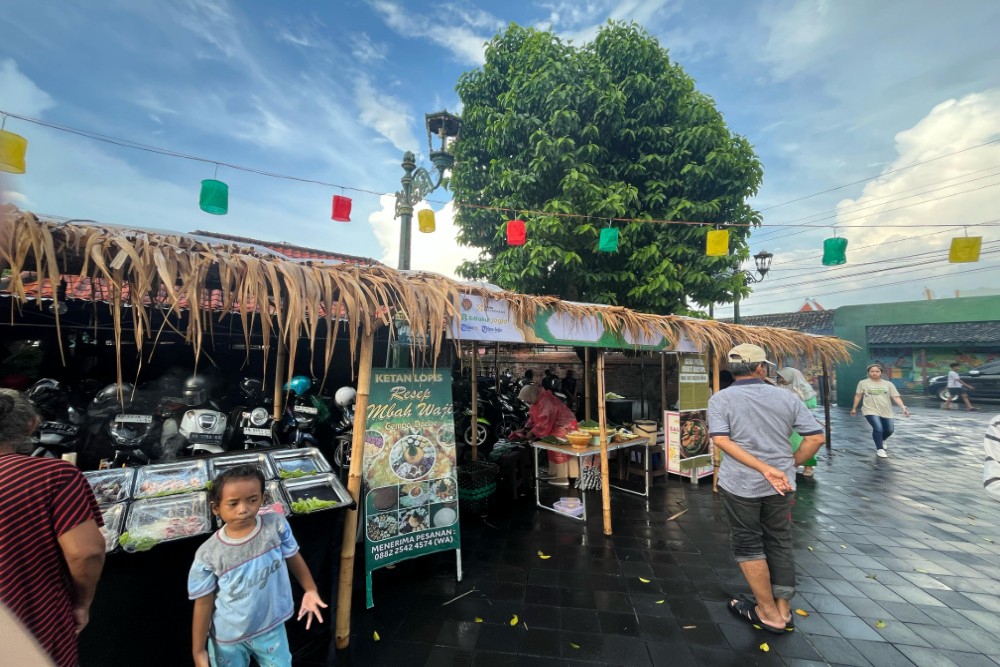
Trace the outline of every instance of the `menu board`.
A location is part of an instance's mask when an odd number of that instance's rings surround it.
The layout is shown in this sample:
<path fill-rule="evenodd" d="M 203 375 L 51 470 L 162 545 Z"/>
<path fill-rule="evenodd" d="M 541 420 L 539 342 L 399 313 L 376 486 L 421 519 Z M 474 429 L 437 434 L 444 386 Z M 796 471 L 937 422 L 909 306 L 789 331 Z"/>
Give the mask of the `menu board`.
<path fill-rule="evenodd" d="M 713 472 L 712 447 L 708 432 L 706 414 L 704 410 L 683 412 L 665 412 L 667 454 L 666 465 L 668 472 L 697 480 Z"/>
<path fill-rule="evenodd" d="M 678 407 L 679 411 L 694 410 L 706 410 L 711 393 L 709 382 L 707 359 L 705 355 L 697 354 L 682 354 L 678 354 L 679 370 L 678 386 L 679 390 Z"/>
<path fill-rule="evenodd" d="M 460 548 L 455 438 L 450 375 L 433 369 L 375 369 L 368 404 L 363 463 L 362 503 L 364 507 L 365 556 L 368 586 L 368 608 L 372 606 L 371 571 L 404 560 L 436 552 Z"/>

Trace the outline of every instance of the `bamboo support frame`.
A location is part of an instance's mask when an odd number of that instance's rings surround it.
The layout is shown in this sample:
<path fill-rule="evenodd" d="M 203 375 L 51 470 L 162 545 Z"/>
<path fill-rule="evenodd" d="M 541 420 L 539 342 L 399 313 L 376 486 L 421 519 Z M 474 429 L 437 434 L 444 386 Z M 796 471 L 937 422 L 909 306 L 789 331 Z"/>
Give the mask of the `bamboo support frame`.
<path fill-rule="evenodd" d="M 610 497 L 610 486 L 607 425 L 604 395 L 605 395 L 605 364 L 604 351 L 599 349 L 597 360 L 598 419 L 600 427 L 600 453 L 602 485 L 601 489 L 602 501 L 603 525 L 604 534 L 610 536 L 612 532 Z"/>
<path fill-rule="evenodd" d="M 335 644 L 338 649 L 346 648 L 350 640 L 351 607 L 353 586 L 358 514 L 360 510 L 361 478 L 363 463 L 364 440 L 367 424 L 367 414 L 370 392 L 374 343 L 374 329 L 364 332 L 361 341 L 355 415 L 352 437 L 352 450 L 347 489 L 355 503 L 355 507 L 347 512 L 344 521 L 336 614 Z"/>
<path fill-rule="evenodd" d="M 665 413 L 667 409 L 667 386 L 666 363 L 666 355 L 661 352 L 660 357 L 660 413 L 658 416 L 657 421 L 663 420 L 663 428 L 666 429 Z"/>
<path fill-rule="evenodd" d="M 591 377 L 590 354 L 590 348 L 584 348 L 584 398 L 585 402 L 584 419 L 590 422 L 591 418 Z"/>
<path fill-rule="evenodd" d="M 273 399 L 273 412 L 272 416 L 275 421 L 280 421 L 283 415 L 283 407 L 285 376 L 286 371 L 287 345 L 283 337 L 279 332 L 278 339 L 278 347 L 276 360 L 275 377 Z"/>
<path fill-rule="evenodd" d="M 712 369 L 712 382 L 713 394 L 720 392 L 720 358 L 714 348 L 709 348 L 709 358 Z M 721 456 L 720 450 L 711 443 L 712 450 L 713 470 L 712 488 L 714 493 L 718 493 L 718 479 Z"/>
<path fill-rule="evenodd" d="M 473 341 L 472 345 L 471 360 L 471 421 L 470 425 L 471 431 L 471 457 L 473 461 L 478 461 L 478 351 L 478 343 Z"/>
<path fill-rule="evenodd" d="M 828 362 L 824 358 L 821 363 L 823 376 L 822 383 L 822 390 L 824 401 L 825 429 L 825 436 L 826 440 L 825 445 L 829 452 L 832 446 L 831 441 L 832 437 L 831 426 L 831 417 L 830 413 L 831 399 L 830 397 L 831 385 L 829 378 Z"/>

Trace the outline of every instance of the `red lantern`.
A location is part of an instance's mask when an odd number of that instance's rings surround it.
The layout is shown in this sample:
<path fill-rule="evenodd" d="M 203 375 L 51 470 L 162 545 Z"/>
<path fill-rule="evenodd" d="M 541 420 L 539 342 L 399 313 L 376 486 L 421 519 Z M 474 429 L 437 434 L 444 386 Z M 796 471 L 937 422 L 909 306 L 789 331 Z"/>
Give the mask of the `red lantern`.
<path fill-rule="evenodd" d="M 352 205 L 352 201 L 350 198 L 334 194 L 332 204 L 332 220 L 342 222 L 350 222 L 350 216 Z"/>
<path fill-rule="evenodd" d="M 508 221 L 507 226 L 507 241 L 509 246 L 521 246 L 526 244 L 526 226 L 524 221 L 517 219 Z"/>

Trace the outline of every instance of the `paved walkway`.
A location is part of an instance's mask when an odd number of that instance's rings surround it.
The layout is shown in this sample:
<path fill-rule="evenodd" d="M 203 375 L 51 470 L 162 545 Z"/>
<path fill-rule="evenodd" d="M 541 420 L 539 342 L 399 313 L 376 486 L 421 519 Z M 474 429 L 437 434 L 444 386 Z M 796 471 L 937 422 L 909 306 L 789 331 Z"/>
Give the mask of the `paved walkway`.
<path fill-rule="evenodd" d="M 590 663 L 621 665 L 928 665 L 1000 665 L 1000 503 L 991 502 L 982 489 L 982 438 L 990 413 L 943 412 L 932 405 L 915 408 L 912 419 L 898 419 L 887 460 L 875 458 L 866 422 L 834 409 L 832 452 L 821 453 L 814 483 L 800 479 L 794 516 L 799 592 L 792 606 L 810 614 L 796 617 L 797 630 L 780 637 L 754 630 L 726 612 L 728 596 L 747 590 L 729 554 L 726 516 L 707 479 L 699 485 L 659 480 L 650 501 L 612 491 L 614 537 L 604 538 L 599 512 L 593 512 L 586 526 L 535 508 L 528 497 L 494 512 L 484 523 L 470 518 L 463 522 L 464 581 L 454 582 L 454 558 L 434 555 L 375 573 L 375 608 L 367 612 L 357 591 L 351 648 L 336 655 L 337 665 L 568 665 Z M 475 588 L 471 594 L 449 604 L 444 603 Z"/>

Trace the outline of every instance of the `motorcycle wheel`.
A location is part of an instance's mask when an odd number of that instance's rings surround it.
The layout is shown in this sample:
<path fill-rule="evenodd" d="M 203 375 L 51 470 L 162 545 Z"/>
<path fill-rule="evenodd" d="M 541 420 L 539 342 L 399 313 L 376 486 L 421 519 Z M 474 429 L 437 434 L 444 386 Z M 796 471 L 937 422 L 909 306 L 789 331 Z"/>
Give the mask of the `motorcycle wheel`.
<path fill-rule="evenodd" d="M 477 446 L 482 446 L 488 443 L 490 436 L 490 428 L 484 424 L 480 423 L 477 426 Z M 472 428 L 470 424 L 465 429 L 463 433 L 463 440 L 466 446 L 471 447 L 472 445 Z"/>

